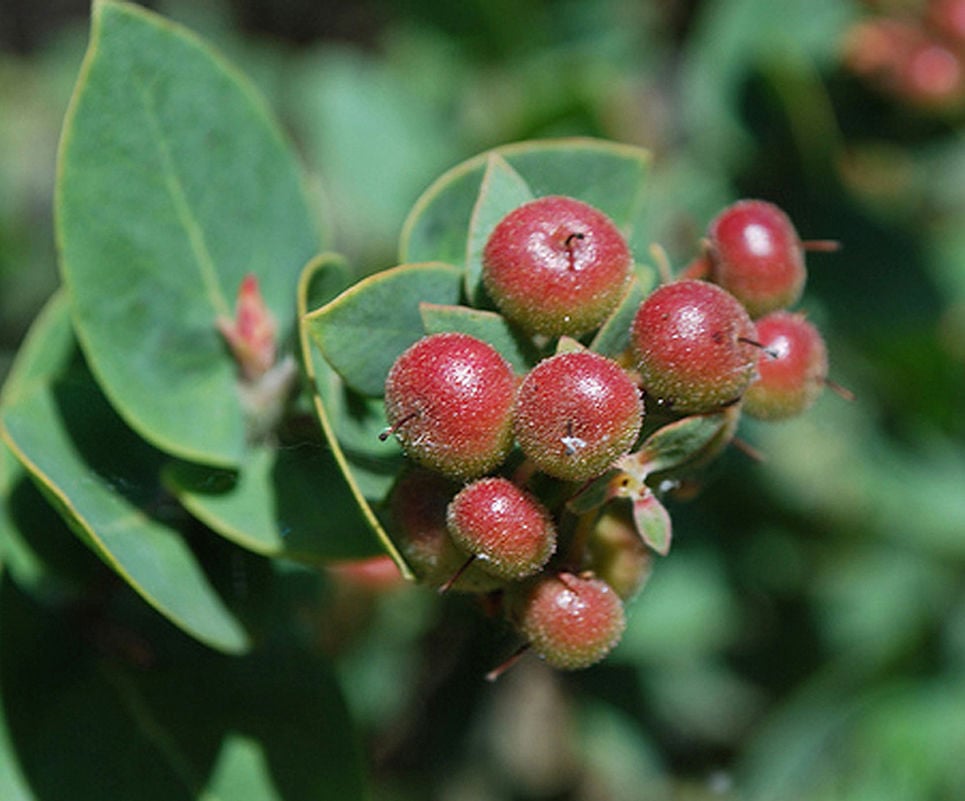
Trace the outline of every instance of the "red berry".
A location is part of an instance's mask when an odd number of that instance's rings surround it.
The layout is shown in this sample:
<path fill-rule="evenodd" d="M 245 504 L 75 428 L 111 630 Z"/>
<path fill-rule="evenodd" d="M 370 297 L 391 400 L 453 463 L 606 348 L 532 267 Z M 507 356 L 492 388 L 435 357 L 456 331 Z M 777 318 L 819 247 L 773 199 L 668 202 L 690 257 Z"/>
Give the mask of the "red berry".
<path fill-rule="evenodd" d="M 806 279 L 804 251 L 796 230 L 787 215 L 775 205 L 761 200 L 741 200 L 727 207 L 711 222 L 708 234 L 712 267 L 711 276 L 714 281 L 737 298 L 753 318 L 793 304 L 801 297 Z"/>
<path fill-rule="evenodd" d="M 483 570 L 505 579 L 518 579 L 534 574 L 546 564 L 556 547 L 556 530 L 548 510 L 534 497 L 505 478 L 490 477 L 477 480 L 462 489 L 449 504 L 447 515 L 448 528 L 454 542 L 467 552 L 475 556 L 479 565 Z"/>
<path fill-rule="evenodd" d="M 560 196 L 547 196 L 529 202 L 512 211 L 497 224 L 484 248 L 482 278 L 488 292 L 502 313 L 528 331 L 554 336 L 581 334 L 599 326 L 619 303 L 631 274 L 632 256 L 625 239 L 612 221 L 597 209 L 576 199 Z"/>
<path fill-rule="evenodd" d="M 512 446 L 512 412 L 517 380 L 508 362 L 489 344 L 468 335 L 457 333 L 442 333 L 424 337 L 400 355 L 389 371 L 385 389 L 385 404 L 390 430 L 399 440 L 408 456 L 425 466 L 455 478 L 466 479 L 481 475 L 501 464 Z"/>
<path fill-rule="evenodd" d="M 783 419 L 797 415 L 811 406 L 820 394 L 826 382 L 828 364 L 825 344 L 818 330 L 805 319 L 804 315 L 787 312 L 775 312 L 759 320 L 756 325 L 756 337 L 763 347 L 757 359 L 758 376 L 745 393 L 743 403 L 743 410 L 752 417 L 771 420 Z"/>
<path fill-rule="evenodd" d="M 678 412 L 699 413 L 714 411 L 738 400 L 753 378 L 758 351 L 754 344 L 754 326 L 743 306 L 730 294 L 714 284 L 696 280 L 685 280 L 663 285 L 650 294 L 638 309 L 631 328 L 631 339 L 646 394 Z"/>
<path fill-rule="evenodd" d="M 542 471 L 557 478 L 574 481 L 586 480 L 598 476 L 634 444 L 642 425 L 643 409 L 639 389 L 626 372 L 612 360 L 588 350 L 558 354 L 541 362 L 525 376 L 519 390 L 515 410 L 515 434 L 521 450 Z"/>
<path fill-rule="evenodd" d="M 447 528 L 446 514 L 448 505 L 459 489 L 458 485 L 438 474 L 417 468 L 403 474 L 392 490 L 389 503 L 393 537 L 407 563 L 419 581 L 433 587 L 445 586 L 454 576 L 459 576 L 450 588 L 455 591 L 474 592 L 488 592 L 500 587 L 503 583 L 492 575 L 480 570 L 475 563 L 466 567 L 469 555 L 452 541 Z"/>
<path fill-rule="evenodd" d="M 569 573 L 541 577 L 524 588 L 512 604 L 511 611 L 521 632 L 527 637 L 534 651 L 555 667 L 563 669 L 578 669 L 587 667 L 603 659 L 618 643 L 625 628 L 625 614 L 622 602 L 615 591 L 601 579 L 579 576 Z"/>

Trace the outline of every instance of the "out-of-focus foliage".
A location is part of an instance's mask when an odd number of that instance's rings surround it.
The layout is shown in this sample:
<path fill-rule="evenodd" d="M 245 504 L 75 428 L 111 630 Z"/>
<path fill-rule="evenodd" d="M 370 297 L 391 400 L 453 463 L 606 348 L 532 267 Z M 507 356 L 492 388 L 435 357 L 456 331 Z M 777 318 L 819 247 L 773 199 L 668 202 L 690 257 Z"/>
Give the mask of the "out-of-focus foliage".
<path fill-rule="evenodd" d="M 965 798 L 965 421 L 965 107 L 910 105 L 850 71 L 843 56 L 854 24 L 895 10 L 895 3 L 824 0 L 566 1 L 462 4 L 413 0 L 361 5 L 374 16 L 363 37 L 291 42 L 237 26 L 239 3 L 167 3 L 160 9 L 213 41 L 257 83 L 296 142 L 337 249 L 364 273 L 390 265 L 406 212 L 422 189 L 444 169 L 489 146 L 539 136 L 589 134 L 650 148 L 654 154 L 650 240 L 665 247 L 675 268 L 692 258 L 711 215 L 736 196 L 762 196 L 785 207 L 804 238 L 840 240 L 838 254 L 809 253 L 810 280 L 802 306 L 827 335 L 834 378 L 857 394 L 852 404 L 830 392 L 801 420 L 769 427 L 743 424 L 738 436 L 766 456 L 760 464 L 731 448 L 695 502 L 674 502 L 675 545 L 634 605 L 626 639 L 606 663 L 578 675 L 559 675 L 527 659 L 490 685 L 481 676 L 506 656 L 507 633 L 459 597 L 439 601 L 416 586 L 375 591 L 340 574 L 274 567 L 225 543 L 194 542 L 235 612 L 247 622 L 285 619 L 295 632 L 277 632 L 287 661 L 266 665 L 261 654 L 215 657 L 156 622 L 54 515 L 41 518 L 42 498 L 4 449 L 0 457 L 0 702 L 0 756 L 0 797 L 33 801 L 89 797 L 94 762 L 145 797 L 322 798 L 305 769 L 326 770 L 318 751 L 353 758 L 328 727 L 298 729 L 304 752 L 276 753 L 271 744 L 289 740 L 267 724 L 279 714 L 326 715 L 363 744 L 371 797 L 382 799 L 730 799 L 808 801 L 896 798 L 913 800 Z M 30 54 L 0 53 L 0 371 L 5 371 L 27 326 L 57 281 L 51 207 L 57 139 L 87 35 L 83 26 L 54 31 Z M 225 695 L 217 720 L 197 723 L 190 699 L 208 686 Z M 47 520 L 29 544 L 10 538 L 10 519 Z M 275 780 L 239 796 L 229 783 L 247 775 Z M 345 771 L 342 799 L 362 795 L 355 772 Z M 150 662 L 155 648 L 177 663 Z M 925 0 L 897 3 L 918 13 Z"/>

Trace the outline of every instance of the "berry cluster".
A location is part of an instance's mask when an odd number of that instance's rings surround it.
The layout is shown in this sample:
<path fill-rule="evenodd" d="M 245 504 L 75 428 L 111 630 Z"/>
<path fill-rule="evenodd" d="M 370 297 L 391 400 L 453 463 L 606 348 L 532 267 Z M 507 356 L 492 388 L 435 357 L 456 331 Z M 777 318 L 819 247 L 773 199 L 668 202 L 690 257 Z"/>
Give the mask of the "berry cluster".
<path fill-rule="evenodd" d="M 870 80 L 895 97 L 917 106 L 939 109 L 960 108 L 965 99 L 965 0 L 924 0 L 915 7 L 905 3 L 899 8 L 887 9 L 854 25 L 847 38 L 844 55 L 847 66 L 856 74 Z"/>
<path fill-rule="evenodd" d="M 430 333 L 405 350 L 392 365 L 385 384 L 386 436 L 394 435 L 413 464 L 395 484 L 388 507 L 402 554 L 422 581 L 441 589 L 490 594 L 532 649 L 557 668 L 578 669 L 600 661 L 617 643 L 625 625 L 624 603 L 639 591 L 649 574 L 652 548 L 664 554 L 669 544 L 669 519 L 648 482 L 649 475 L 693 458 L 711 439 L 732 436 L 737 410 L 772 420 L 797 414 L 811 404 L 826 382 L 827 360 L 822 338 L 802 314 L 786 311 L 803 291 L 805 247 L 785 214 L 763 201 L 742 201 L 724 210 L 711 224 L 704 253 L 679 279 L 664 283 L 625 313 L 635 266 L 628 243 L 609 217 L 573 197 L 547 196 L 520 205 L 496 224 L 483 250 L 481 280 L 496 309 L 543 354 L 521 377 L 493 344 L 466 333 Z M 630 319 L 623 352 L 611 358 L 586 346 L 605 322 Z M 692 422 L 709 419 L 720 424 L 688 451 L 679 443 Z M 645 427 L 647 408 L 677 428 Z"/>

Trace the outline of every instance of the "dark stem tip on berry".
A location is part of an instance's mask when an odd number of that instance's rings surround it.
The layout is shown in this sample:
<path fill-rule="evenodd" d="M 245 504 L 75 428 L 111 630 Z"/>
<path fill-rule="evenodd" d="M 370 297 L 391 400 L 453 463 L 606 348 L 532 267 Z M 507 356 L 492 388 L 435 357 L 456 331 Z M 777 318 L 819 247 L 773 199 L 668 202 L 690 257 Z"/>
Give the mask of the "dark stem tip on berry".
<path fill-rule="evenodd" d="M 438 593 L 441 595 L 448 593 L 461 576 L 462 576 L 476 558 L 474 554 L 469 556 L 463 564 L 457 569 L 455 573 L 438 588 Z"/>
<path fill-rule="evenodd" d="M 801 242 L 801 246 L 805 251 L 814 252 L 823 252 L 828 253 L 838 251 L 842 246 L 840 242 L 836 240 L 806 240 Z"/>
<path fill-rule="evenodd" d="M 516 664 L 520 659 L 530 648 L 530 643 L 526 642 L 517 648 L 506 660 L 496 667 L 485 674 L 485 678 L 487 682 L 494 682 L 504 674 L 508 670 Z"/>

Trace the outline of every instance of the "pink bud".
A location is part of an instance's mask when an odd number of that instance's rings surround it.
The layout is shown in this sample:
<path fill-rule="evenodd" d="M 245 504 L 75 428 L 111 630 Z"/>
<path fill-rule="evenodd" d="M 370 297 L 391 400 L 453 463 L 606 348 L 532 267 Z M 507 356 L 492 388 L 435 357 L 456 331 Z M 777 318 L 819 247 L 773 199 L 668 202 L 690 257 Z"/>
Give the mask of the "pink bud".
<path fill-rule="evenodd" d="M 239 289 L 234 320 L 222 317 L 217 320 L 218 328 L 226 340 L 245 379 L 252 382 L 264 375 L 274 364 L 276 357 L 276 321 L 264 302 L 256 276 L 250 272 L 243 280 Z"/>

